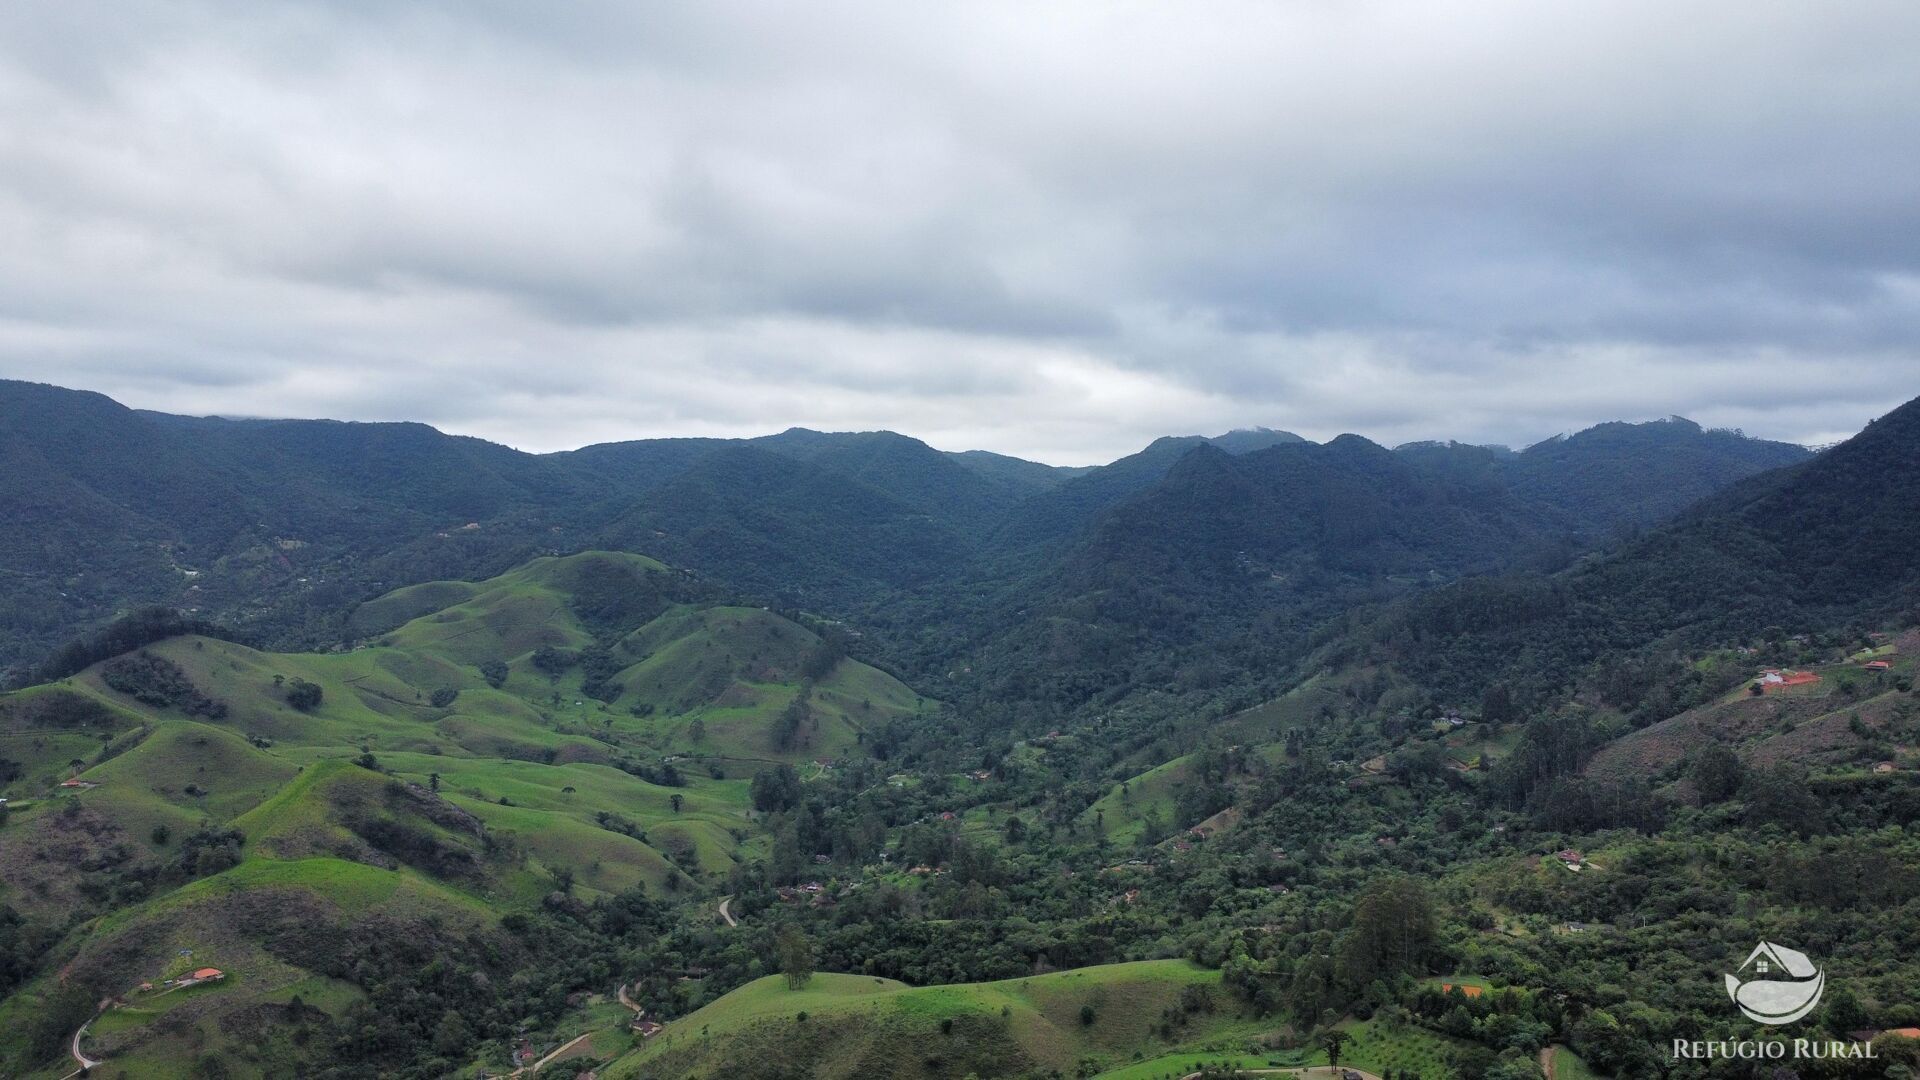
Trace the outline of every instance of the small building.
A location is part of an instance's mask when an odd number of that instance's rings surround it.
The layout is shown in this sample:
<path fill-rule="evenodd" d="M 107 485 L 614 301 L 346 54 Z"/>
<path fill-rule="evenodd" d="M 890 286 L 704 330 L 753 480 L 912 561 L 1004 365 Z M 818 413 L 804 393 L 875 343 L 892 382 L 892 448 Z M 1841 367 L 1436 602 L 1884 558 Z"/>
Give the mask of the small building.
<path fill-rule="evenodd" d="M 1582 854 L 1576 850 L 1569 848 L 1554 853 L 1554 857 L 1563 863 L 1572 866 L 1577 866 L 1585 862 Z"/>
<path fill-rule="evenodd" d="M 220 969 L 208 967 L 196 970 L 191 974 L 190 979 L 196 982 L 217 981 L 224 978 L 224 973 Z"/>
<path fill-rule="evenodd" d="M 1763 693 L 1798 686 L 1804 686 L 1818 684 L 1822 678 L 1813 672 L 1776 669 L 1768 669 L 1763 671 L 1755 684 Z"/>
<path fill-rule="evenodd" d="M 643 1039 L 649 1039 L 657 1035 L 664 1030 L 664 1025 L 652 1020 L 636 1019 L 632 1025 L 632 1030 Z"/>
<path fill-rule="evenodd" d="M 1897 771 L 1897 765 L 1892 761 L 1882 761 L 1875 764 L 1872 771 L 1876 774 L 1889 774 Z"/>
<path fill-rule="evenodd" d="M 1890 663 L 1884 660 L 1874 660 L 1866 663 L 1864 666 L 1866 670 L 1871 671 L 1882 672 L 1890 670 Z"/>

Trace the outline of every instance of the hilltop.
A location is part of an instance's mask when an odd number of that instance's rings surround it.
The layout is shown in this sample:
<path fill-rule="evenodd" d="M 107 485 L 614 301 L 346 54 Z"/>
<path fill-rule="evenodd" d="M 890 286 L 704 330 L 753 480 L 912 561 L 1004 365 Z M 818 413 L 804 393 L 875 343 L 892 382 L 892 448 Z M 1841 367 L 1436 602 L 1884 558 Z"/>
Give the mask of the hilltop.
<path fill-rule="evenodd" d="M 744 858 L 765 858 L 769 842 L 749 810 L 750 777 L 852 752 L 863 737 L 927 704 L 896 680 L 847 656 L 828 628 L 810 628 L 774 612 L 716 604 L 683 574 L 645 557 L 592 552 L 541 560 L 484 582 L 428 582 L 361 605 L 349 622 L 366 635 L 358 647 L 330 653 L 276 654 L 201 635 L 174 636 L 96 663 L 65 680 L 0 696 L 0 745 L 11 812 L 0 834 L 0 897 L 28 924 L 59 929 L 59 975 L 45 975 L 8 1000 L 15 1016 L 43 1017 L 0 1045 L 16 1068 L 38 1062 L 79 1023 L 74 1012 L 104 994 L 128 999 L 93 1028 L 94 1045 L 119 1067 L 155 1069 L 191 1058 L 180 1040 L 195 1029 L 224 1068 L 271 1067 L 303 1056 L 287 1039 L 303 1024 L 326 1027 L 400 992 L 369 978 L 422 949 L 504 979 L 534 945 L 502 929 L 501 916 L 564 904 L 648 904 L 640 896 L 693 898 L 722 886 Z M 189 991 L 134 990 L 181 975 L 186 957 L 225 976 Z M 504 998 L 463 1022 L 474 1039 L 505 1024 Z M 248 1016 L 270 1024 L 264 1042 L 239 1044 L 224 1034 Z M 323 950 L 328 937 L 355 937 L 372 955 Z"/>

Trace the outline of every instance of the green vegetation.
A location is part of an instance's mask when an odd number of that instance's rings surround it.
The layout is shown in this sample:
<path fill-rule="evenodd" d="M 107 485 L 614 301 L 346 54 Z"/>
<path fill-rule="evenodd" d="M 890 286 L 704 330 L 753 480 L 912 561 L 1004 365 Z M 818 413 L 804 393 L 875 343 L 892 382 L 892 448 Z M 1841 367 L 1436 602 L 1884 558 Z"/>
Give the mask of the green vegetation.
<path fill-rule="evenodd" d="M 94 491 L 88 547 L 62 518 L 0 557 L 23 581 L 0 614 L 26 641 L 96 627 L 0 707 L 0 1074 L 62 1077 L 68 1039 L 111 997 L 82 1042 L 108 1076 L 475 1077 L 570 1048 L 543 1076 L 1155 1076 L 1339 1064 L 1393 1080 L 1490 1080 L 1675 1075 L 1665 1045 L 1746 1033 L 1723 979 L 1763 939 L 1816 954 L 1832 989 L 1793 1034 L 1824 1039 L 1917 1023 L 1920 789 L 1918 497 L 1884 466 L 1920 456 L 1920 403 L 1819 457 L 1684 424 L 1612 425 L 1522 451 L 1278 438 L 1175 439 L 1073 477 L 945 454 L 888 434 L 625 445 L 535 458 L 418 429 L 149 419 L 8 385 L 0 411 L 44 461 L 3 493 Z M 97 461 L 67 452 L 72 430 L 123 434 Z M 137 604 L 184 597 L 233 631 Z M 1819 676 L 1754 693 L 1765 668 Z M 1883 1075 L 1920 1065 L 1888 1037 Z"/>
<path fill-rule="evenodd" d="M 812 1076 L 884 1076 L 1000 1074 L 1102 1066 L 1172 1043 L 1251 1036 L 1260 1025 L 1238 1015 L 1220 987 L 1219 974 L 1180 960 L 1105 966 L 999 982 L 915 988 L 881 978 L 820 974 L 793 990 L 784 979 L 769 977 L 749 984 L 678 1021 L 607 1071 L 609 1077 L 752 1074 L 762 1061 L 780 1060 Z M 1164 1037 L 1158 1030 L 1172 1014 L 1182 1018 Z"/>
<path fill-rule="evenodd" d="M 662 916 L 642 895 L 697 899 L 770 851 L 768 832 L 749 814 L 746 772 L 856 747 L 866 732 L 914 715 L 926 703 L 896 681 L 846 656 L 831 636 L 761 609 L 689 605 L 678 575 L 648 558 L 590 553 L 536 561 L 499 579 L 461 586 L 421 586 L 372 604 L 365 625 L 411 615 L 362 648 L 327 654 L 275 654 L 196 634 L 152 640 L 53 685 L 0 696 L 0 719 L 15 747 L 6 782 L 13 795 L 32 793 L 0 831 L 0 882 L 14 925 L 4 945 L 20 958 L 9 986 L 48 953 L 96 994 L 133 994 L 88 1037 L 117 1064 L 150 1075 L 271 1072 L 328 1052 L 345 1069 L 372 1049 L 339 1054 L 349 1004 L 376 1009 L 400 986 L 376 987 L 364 969 L 312 954 L 258 904 L 277 904 L 318 929 L 352 923 L 373 949 L 397 935 L 474 935 L 451 949 L 469 971 L 505 978 L 517 955 L 559 931 L 563 947 L 542 963 L 576 963 L 582 949 L 604 949 Z M 395 1072 L 456 1048 L 504 1059 L 512 997 L 447 1027 L 436 1012 L 416 1045 L 401 1037 Z M 284 988 L 318 979 L 361 989 L 329 1007 L 261 1014 Z M 71 1012 L 44 1004 L 61 991 L 42 976 L 7 1004 L 64 1025 Z M 1 1048 L 18 1066 L 47 1053 L 58 1033 L 44 1026 Z M 211 962 L 225 977 L 190 990 L 134 992 Z M 284 1020 L 261 1046 L 236 1041 L 242 1015 Z M 560 1030 L 569 1008 L 559 999 L 537 1009 Z M 781 735 L 782 716 L 806 701 L 802 722 Z M 421 972 L 417 978 L 452 980 L 452 969 Z M 604 960 L 579 972 L 604 981 Z M 543 648 L 571 658 L 539 665 Z"/>

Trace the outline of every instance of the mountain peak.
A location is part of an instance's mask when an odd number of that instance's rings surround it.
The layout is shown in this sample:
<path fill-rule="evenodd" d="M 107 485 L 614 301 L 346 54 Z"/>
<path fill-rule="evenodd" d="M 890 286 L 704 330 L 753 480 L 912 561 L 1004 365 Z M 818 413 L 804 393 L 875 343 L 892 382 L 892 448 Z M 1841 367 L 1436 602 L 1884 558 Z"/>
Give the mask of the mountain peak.
<path fill-rule="evenodd" d="M 1244 454 L 1276 445 L 1304 443 L 1308 441 L 1295 433 L 1263 427 L 1234 429 L 1221 435 L 1207 438 L 1207 442 L 1231 454 Z"/>

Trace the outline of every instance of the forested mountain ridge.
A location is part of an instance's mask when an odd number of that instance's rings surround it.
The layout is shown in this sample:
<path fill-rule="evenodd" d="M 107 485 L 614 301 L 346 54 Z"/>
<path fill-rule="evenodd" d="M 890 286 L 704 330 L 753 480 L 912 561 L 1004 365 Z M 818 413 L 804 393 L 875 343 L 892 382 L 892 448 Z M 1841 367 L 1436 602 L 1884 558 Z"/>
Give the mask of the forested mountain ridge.
<path fill-rule="evenodd" d="M 1892 480 L 1920 463 L 1920 398 L 1875 421 L 1858 435 L 1810 460 L 1738 482 L 1663 525 L 1555 575 L 1530 574 L 1469 581 L 1419 597 L 1386 612 L 1370 627 L 1338 641 L 1339 649 L 1380 648 L 1423 678 L 1439 680 L 1470 697 L 1491 681 L 1507 681 L 1524 697 L 1545 697 L 1581 677 L 1598 658 L 1651 654 L 1665 647 L 1683 652 L 1740 641 L 1766 629 L 1781 637 L 1816 629 L 1894 621 L 1920 622 L 1920 549 L 1911 542 L 1920 526 L 1920 497 L 1914 486 Z"/>
<path fill-rule="evenodd" d="M 1808 451 L 1674 421 L 1608 425 L 1516 453 L 1461 444 L 1420 443 L 1391 450 L 1352 434 L 1322 444 L 1286 439 L 1233 455 L 1203 439 L 1163 439 L 1141 453 L 1034 497 L 1016 509 L 994 541 L 977 594 L 956 601 L 950 588 L 924 590 L 925 599 L 868 615 L 901 635 L 921 634 L 923 656 L 966 658 L 975 675 L 954 692 L 985 715 L 1005 715 L 1038 696 L 1052 708 L 1104 708 L 1136 690 L 1256 696 L 1277 690 L 1327 621 L 1351 609 L 1466 578 L 1519 571 L 1544 572 L 1681 508 L 1691 493 L 1717 491 L 1715 476 L 1751 475 L 1773 462 L 1804 462 Z"/>
<path fill-rule="evenodd" d="M 1097 469 L 1065 470 L 991 455 L 945 454 L 892 432 L 827 434 L 796 429 L 754 440 L 663 439 L 601 445 L 537 456 L 418 425 L 189 418 L 128 410 L 101 396 L 21 383 L 0 383 L 0 453 L 7 463 L 4 493 L 25 525 L 0 541 L 0 569 L 8 578 L 0 661 L 18 668 L 117 612 L 145 602 L 184 607 L 229 623 L 269 644 L 319 646 L 338 640 L 352 604 L 407 582 L 495 574 L 533 555 L 604 546 L 654 553 L 759 599 L 858 617 L 893 607 L 907 589 L 989 633 L 1061 589 L 1094 588 L 1086 569 L 1102 558 L 1126 562 L 1128 513 L 1152 522 L 1156 500 L 1178 499 L 1175 466 L 1199 449 L 1236 451 L 1235 461 L 1340 458 L 1292 434 L 1261 429 L 1159 440 L 1141 452 Z M 1433 498 L 1457 502 L 1478 483 L 1533 504 L 1562 507 L 1562 520 L 1519 530 L 1554 534 L 1546 559 L 1666 509 L 1614 483 L 1619 475 L 1652 475 L 1676 453 L 1705 487 L 1801 451 L 1675 424 L 1608 426 L 1605 438 L 1577 435 L 1550 454 L 1502 455 L 1467 447 L 1404 448 L 1391 456 L 1413 464 Z M 1195 506 L 1190 533 L 1240 545 L 1246 508 Z M 1207 575 L 1223 553 L 1200 547 L 1178 554 L 1179 576 Z M 929 671 L 960 655 L 947 644 L 901 651 Z M 1678 499 L 1689 485 L 1661 482 L 1661 498 Z M 1348 565 L 1386 549 L 1358 547 Z M 1314 513 L 1342 512 L 1331 499 Z M 1241 521 L 1208 521 L 1216 511 Z"/>
<path fill-rule="evenodd" d="M 832 603 L 950 568 L 994 515 L 1044 483 L 1049 467 L 1034 464 L 1017 482 L 994 478 L 906 437 L 792 432 L 759 440 L 669 439 L 603 445 L 539 456 L 417 425 L 176 417 L 127 409 L 101 395 L 0 380 L 0 495 L 19 524 L 0 541 L 0 573 L 8 578 L 0 665 L 31 663 L 60 642 L 130 606 L 147 602 L 197 608 L 281 642 L 325 643 L 339 628 L 331 616 L 395 584 L 497 573 L 531 556 L 615 541 L 691 555 L 689 567 L 774 592 L 821 593 Z M 752 539 L 794 527 L 775 548 Z"/>

